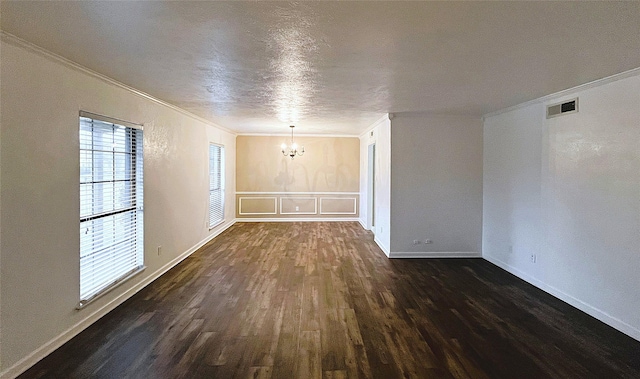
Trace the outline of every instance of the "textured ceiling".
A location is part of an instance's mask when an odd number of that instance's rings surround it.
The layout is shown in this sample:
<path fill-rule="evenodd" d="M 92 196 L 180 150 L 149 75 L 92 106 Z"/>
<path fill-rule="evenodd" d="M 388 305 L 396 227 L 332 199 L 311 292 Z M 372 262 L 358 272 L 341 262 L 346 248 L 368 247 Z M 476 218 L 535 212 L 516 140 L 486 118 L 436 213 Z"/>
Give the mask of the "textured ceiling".
<path fill-rule="evenodd" d="M 235 131 L 250 133 L 287 133 L 292 122 L 297 126 L 296 133 L 358 134 L 387 112 L 415 112 L 480 115 L 640 66 L 640 2 L 254 2 L 129 1 L 31 2 L 1 1 L 1 29 L 80 64 Z"/>

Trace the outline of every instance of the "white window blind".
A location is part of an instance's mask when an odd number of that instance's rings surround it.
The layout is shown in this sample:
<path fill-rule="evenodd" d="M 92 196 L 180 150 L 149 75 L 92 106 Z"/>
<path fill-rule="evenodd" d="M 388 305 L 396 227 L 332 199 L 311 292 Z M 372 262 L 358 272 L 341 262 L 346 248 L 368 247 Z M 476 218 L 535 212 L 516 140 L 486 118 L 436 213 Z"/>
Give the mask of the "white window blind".
<path fill-rule="evenodd" d="M 209 148 L 209 226 L 212 227 L 222 222 L 224 218 L 224 147 L 210 143 Z"/>
<path fill-rule="evenodd" d="M 143 268 L 143 135 L 143 131 L 137 127 L 124 126 L 108 118 L 81 112 L 79 133 L 80 149 L 80 297 L 79 308 Z"/>

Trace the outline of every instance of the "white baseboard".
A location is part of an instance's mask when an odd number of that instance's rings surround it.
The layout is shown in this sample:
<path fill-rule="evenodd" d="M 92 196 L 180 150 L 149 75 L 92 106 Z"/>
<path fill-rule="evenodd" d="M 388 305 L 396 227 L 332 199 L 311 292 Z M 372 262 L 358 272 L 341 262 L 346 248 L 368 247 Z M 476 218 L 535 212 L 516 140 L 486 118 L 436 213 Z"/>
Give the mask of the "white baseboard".
<path fill-rule="evenodd" d="M 368 230 L 368 229 L 365 222 L 362 219 L 358 218 L 358 221 L 363 228 L 363 229 Z"/>
<path fill-rule="evenodd" d="M 374 236 L 374 241 L 388 258 L 390 256 L 390 252 L 389 251 L 381 242 L 377 237 L 378 236 Z"/>
<path fill-rule="evenodd" d="M 480 258 L 482 257 L 481 253 L 477 252 L 391 252 L 388 258 Z"/>
<path fill-rule="evenodd" d="M 118 296 L 94 312 L 59 335 L 55 337 L 10 367 L 0 373 L 0 379 L 6 379 L 15 378 L 45 357 L 70 340 L 99 319 L 131 297 L 185 259 L 204 245 L 234 224 L 237 220 L 233 219 L 223 224 L 213 233 L 183 253 L 166 264 L 156 271 Z"/>
<path fill-rule="evenodd" d="M 584 312 L 608 325 L 633 338 L 640 341 L 640 329 L 634 327 L 617 318 L 612 316 L 605 312 L 566 293 L 535 278 L 512 266 L 494 257 L 484 254 L 483 258 L 493 264 L 529 283 L 576 308 Z"/>
<path fill-rule="evenodd" d="M 343 217 L 341 218 L 237 218 L 235 222 L 350 222 L 359 221 L 359 218 L 351 218 Z"/>

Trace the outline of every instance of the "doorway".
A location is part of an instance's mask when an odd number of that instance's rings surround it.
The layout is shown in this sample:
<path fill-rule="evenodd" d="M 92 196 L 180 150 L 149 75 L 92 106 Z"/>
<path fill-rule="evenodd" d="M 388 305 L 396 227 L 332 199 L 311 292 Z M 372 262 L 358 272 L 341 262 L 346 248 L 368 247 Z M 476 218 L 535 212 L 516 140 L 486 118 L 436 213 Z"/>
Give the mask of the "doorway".
<path fill-rule="evenodd" d="M 375 165 L 375 143 L 368 146 L 367 175 L 367 228 L 375 233 Z"/>

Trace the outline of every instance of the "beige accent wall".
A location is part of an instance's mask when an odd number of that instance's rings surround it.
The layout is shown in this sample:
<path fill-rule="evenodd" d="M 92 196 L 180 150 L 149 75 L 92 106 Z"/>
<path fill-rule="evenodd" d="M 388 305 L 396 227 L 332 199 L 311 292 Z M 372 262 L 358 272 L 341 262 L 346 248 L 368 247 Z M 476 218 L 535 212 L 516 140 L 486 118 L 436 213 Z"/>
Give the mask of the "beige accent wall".
<path fill-rule="evenodd" d="M 359 202 L 360 144 L 358 137 L 294 137 L 295 142 L 306 149 L 303 156 L 296 156 L 293 160 L 281 154 L 281 143 L 290 143 L 290 136 L 238 136 L 236 140 L 237 155 L 236 160 L 237 218 L 357 218 Z M 273 209 L 275 203 L 275 215 Z"/>
<path fill-rule="evenodd" d="M 359 192 L 359 140 L 355 137 L 301 137 L 295 136 L 294 141 L 305 148 L 305 154 L 301 157 L 291 158 L 282 156 L 280 144 L 290 142 L 290 137 L 278 136 L 238 136 L 236 140 L 237 150 L 237 170 L 236 175 L 237 191 L 266 192 Z"/>

